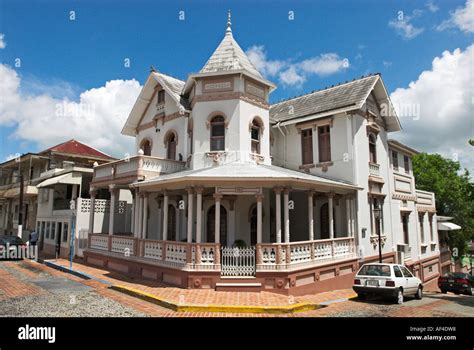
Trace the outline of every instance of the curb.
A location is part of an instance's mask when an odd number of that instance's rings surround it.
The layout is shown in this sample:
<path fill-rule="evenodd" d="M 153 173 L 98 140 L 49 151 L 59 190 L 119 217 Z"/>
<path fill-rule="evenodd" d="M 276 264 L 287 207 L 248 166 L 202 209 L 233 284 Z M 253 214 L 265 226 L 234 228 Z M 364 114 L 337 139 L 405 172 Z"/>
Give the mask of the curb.
<path fill-rule="evenodd" d="M 121 285 L 113 285 L 108 288 L 110 289 L 121 292 L 172 310 L 178 312 L 212 312 L 235 313 L 257 313 L 280 314 L 296 313 L 306 311 L 315 310 L 326 306 L 321 304 L 303 303 L 297 303 L 292 305 L 276 306 L 258 306 L 224 305 L 210 304 L 212 305 L 193 305 L 177 304 L 163 299 L 154 295 Z"/>
<path fill-rule="evenodd" d="M 135 289 L 121 285 L 114 285 L 107 281 L 96 278 L 80 271 L 70 269 L 47 260 L 44 260 L 40 263 L 57 270 L 74 275 L 85 280 L 93 279 L 102 283 L 108 285 L 108 289 L 114 290 L 160 306 L 176 312 L 210 312 L 233 313 L 248 313 L 271 314 L 293 314 L 306 311 L 310 311 L 326 307 L 332 304 L 357 298 L 356 294 L 346 298 L 322 302 L 318 304 L 302 302 L 290 305 L 272 306 L 256 306 L 234 305 L 226 305 L 212 304 L 208 305 L 188 304 L 180 304 L 168 301 L 158 296 L 154 295 Z"/>

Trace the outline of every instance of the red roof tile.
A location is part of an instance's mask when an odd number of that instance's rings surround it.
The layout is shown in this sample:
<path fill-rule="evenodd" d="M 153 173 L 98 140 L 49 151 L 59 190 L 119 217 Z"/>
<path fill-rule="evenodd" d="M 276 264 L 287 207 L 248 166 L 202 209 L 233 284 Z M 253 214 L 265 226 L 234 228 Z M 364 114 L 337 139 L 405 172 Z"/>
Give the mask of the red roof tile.
<path fill-rule="evenodd" d="M 116 159 L 92 147 L 73 139 L 62 143 L 47 149 L 39 153 L 52 152 L 57 152 L 62 153 L 73 154 L 82 156 L 87 157 L 87 156 L 91 157 L 100 158 L 107 160 L 111 160 Z"/>

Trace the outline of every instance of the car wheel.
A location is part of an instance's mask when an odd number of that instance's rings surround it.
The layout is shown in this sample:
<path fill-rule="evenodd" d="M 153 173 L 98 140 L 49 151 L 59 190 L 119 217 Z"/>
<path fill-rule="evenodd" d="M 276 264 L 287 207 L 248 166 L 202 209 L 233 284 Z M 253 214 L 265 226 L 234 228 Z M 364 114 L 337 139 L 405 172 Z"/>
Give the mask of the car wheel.
<path fill-rule="evenodd" d="M 455 295 L 459 295 L 461 293 L 458 291 L 454 291 L 454 292 Z"/>
<path fill-rule="evenodd" d="M 447 292 L 447 290 L 441 290 L 441 293 L 446 294 Z"/>
<path fill-rule="evenodd" d="M 361 300 L 365 300 L 366 298 L 366 294 L 364 293 L 358 293 L 358 299 Z"/>
<path fill-rule="evenodd" d="M 400 305 L 403 304 L 404 300 L 403 290 L 400 288 L 397 292 L 396 299 L 396 303 Z"/>
<path fill-rule="evenodd" d="M 421 300 L 423 297 L 423 288 L 422 290 L 421 286 L 419 286 L 415 295 L 415 297 L 417 300 Z"/>

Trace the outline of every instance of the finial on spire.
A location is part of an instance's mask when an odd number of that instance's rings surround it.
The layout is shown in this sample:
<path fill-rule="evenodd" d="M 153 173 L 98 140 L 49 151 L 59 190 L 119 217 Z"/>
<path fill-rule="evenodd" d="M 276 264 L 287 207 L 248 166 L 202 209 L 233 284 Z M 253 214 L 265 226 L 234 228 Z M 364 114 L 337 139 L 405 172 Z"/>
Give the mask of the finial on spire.
<path fill-rule="evenodd" d="M 232 33 L 231 26 L 232 25 L 231 20 L 231 10 L 228 10 L 227 26 L 226 33 L 226 34 L 228 33 Z"/>

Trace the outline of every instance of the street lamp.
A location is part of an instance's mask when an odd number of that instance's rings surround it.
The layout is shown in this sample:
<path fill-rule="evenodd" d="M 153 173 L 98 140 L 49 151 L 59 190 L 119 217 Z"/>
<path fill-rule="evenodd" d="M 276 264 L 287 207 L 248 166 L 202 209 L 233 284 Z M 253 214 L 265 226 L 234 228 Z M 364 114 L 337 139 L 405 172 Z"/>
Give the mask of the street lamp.
<path fill-rule="evenodd" d="M 382 245 L 381 234 L 380 223 L 382 210 L 378 201 L 374 203 L 374 205 L 373 212 L 375 220 L 375 224 L 376 232 L 378 236 L 379 260 L 379 263 L 382 263 Z"/>

